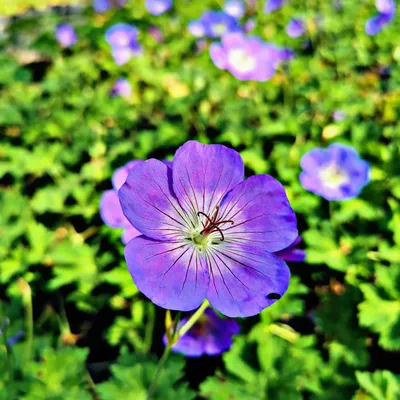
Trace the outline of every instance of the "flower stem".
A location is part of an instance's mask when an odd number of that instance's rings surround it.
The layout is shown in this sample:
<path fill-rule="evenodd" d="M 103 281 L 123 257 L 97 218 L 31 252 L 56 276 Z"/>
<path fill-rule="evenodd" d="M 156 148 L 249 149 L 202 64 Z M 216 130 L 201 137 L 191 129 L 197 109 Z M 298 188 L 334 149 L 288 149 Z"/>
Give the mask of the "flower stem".
<path fill-rule="evenodd" d="M 168 343 L 165 348 L 161 358 L 158 363 L 156 371 L 152 381 L 149 387 L 147 396 L 147 400 L 151 400 L 153 396 L 156 389 L 161 372 L 168 358 L 172 348 L 179 338 L 185 334 L 199 319 L 210 304 L 206 299 L 199 308 L 181 328 L 176 332 L 175 331 L 170 339 L 169 337 Z M 167 310 L 166 319 L 166 325 L 167 329 L 170 328 L 170 314 Z M 174 330 L 178 324 L 180 316 L 180 312 L 175 321 L 174 326 Z"/>
<path fill-rule="evenodd" d="M 171 351 L 172 346 L 173 345 L 169 343 L 165 348 L 162 356 L 158 363 L 156 371 L 153 379 L 150 385 L 147 396 L 147 400 L 151 400 L 152 399 L 162 370 L 164 366 Z"/>
<path fill-rule="evenodd" d="M 18 284 L 22 294 L 22 299 L 25 310 L 26 339 L 26 350 L 25 357 L 27 361 L 31 361 L 33 342 L 33 316 L 32 295 L 31 288 L 27 282 L 20 277 Z"/>
<path fill-rule="evenodd" d="M 207 308 L 208 308 L 210 304 L 209 304 L 208 300 L 204 300 L 204 301 L 197 311 L 193 314 L 184 326 L 180 328 L 176 335 L 177 336 L 176 340 L 178 339 L 190 330 L 203 314 L 206 309 Z"/>

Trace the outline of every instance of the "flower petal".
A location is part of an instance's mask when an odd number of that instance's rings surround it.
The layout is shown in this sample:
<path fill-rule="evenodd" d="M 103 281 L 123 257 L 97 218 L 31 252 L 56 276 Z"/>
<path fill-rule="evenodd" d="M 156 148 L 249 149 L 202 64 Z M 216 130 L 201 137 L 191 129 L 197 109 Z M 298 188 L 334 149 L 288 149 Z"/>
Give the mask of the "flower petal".
<path fill-rule="evenodd" d="M 226 55 L 222 47 L 219 43 L 212 43 L 209 48 L 210 56 L 217 68 L 222 69 L 226 69 L 227 66 Z"/>
<path fill-rule="evenodd" d="M 173 194 L 170 186 L 172 170 L 159 160 L 152 159 L 145 162 L 137 164 L 134 168 L 130 170 L 127 180 L 118 193 L 123 212 L 128 220 L 138 231 L 147 236 L 154 239 L 165 240 L 172 240 L 178 237 L 182 237 L 183 233 L 186 229 L 185 215 Z"/>
<path fill-rule="evenodd" d="M 202 257 L 189 242 L 180 241 L 164 242 L 157 241 L 144 236 L 140 236 L 130 241 L 125 249 L 125 257 L 132 277 L 138 289 L 159 306 L 173 310 L 189 311 L 199 307 L 206 295 L 209 282 L 209 275 L 207 267 Z"/>
<path fill-rule="evenodd" d="M 245 244 L 255 244 L 262 250 L 270 252 L 275 252 L 283 249 L 291 245 L 298 235 L 296 224 L 296 216 L 290 205 L 283 187 L 278 181 L 267 175 L 257 175 L 249 178 L 236 186 L 226 195 L 221 204 L 220 216 L 220 220 L 231 220 L 235 223 L 232 226 L 226 225 L 223 231 L 226 241 L 230 243 Z"/>
<path fill-rule="evenodd" d="M 126 164 L 122 167 L 116 169 L 112 177 L 112 183 L 115 190 L 119 190 L 121 187 L 125 182 L 128 176 L 130 170 L 139 163 L 144 161 L 140 160 L 132 160 Z"/>
<path fill-rule="evenodd" d="M 100 203 L 100 215 L 104 223 L 109 226 L 115 228 L 125 228 L 130 226 L 122 211 L 119 201 L 117 192 L 114 190 L 109 190 L 104 192 L 101 198 Z"/>
<path fill-rule="evenodd" d="M 253 246 L 246 246 L 227 243 L 222 243 L 219 248 L 207 254 L 207 260 L 210 270 L 210 282 L 207 297 L 213 307 L 222 313 L 230 317 L 247 317 L 257 314 L 263 309 L 271 305 L 285 293 L 289 285 L 290 272 L 284 261 L 273 254 L 260 250 Z"/>
<path fill-rule="evenodd" d="M 121 237 L 122 242 L 126 245 L 131 240 L 136 237 L 141 235 L 141 233 L 135 228 L 129 224 L 130 226 L 124 230 L 124 231 Z"/>
<path fill-rule="evenodd" d="M 224 195 L 235 185 L 242 181 L 244 176 L 244 166 L 240 155 L 235 151 L 221 145 L 206 145 L 193 141 L 189 141 L 177 150 L 173 162 L 173 185 L 174 191 L 182 207 L 190 214 L 194 215 L 201 211 L 209 215 L 221 201 Z"/>

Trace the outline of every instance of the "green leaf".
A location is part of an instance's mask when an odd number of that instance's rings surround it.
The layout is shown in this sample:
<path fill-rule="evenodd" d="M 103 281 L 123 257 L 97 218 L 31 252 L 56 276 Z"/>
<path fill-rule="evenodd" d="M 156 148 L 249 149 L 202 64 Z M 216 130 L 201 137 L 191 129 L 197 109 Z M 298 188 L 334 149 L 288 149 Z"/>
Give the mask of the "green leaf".
<path fill-rule="evenodd" d="M 376 270 L 377 274 L 377 278 L 376 285 L 370 284 L 362 284 L 360 287 L 364 295 L 365 300 L 359 305 L 359 320 L 361 325 L 367 327 L 372 331 L 379 335 L 379 344 L 384 348 L 388 350 L 400 350 L 400 300 L 399 282 L 400 276 L 400 266 L 394 265 L 391 267 L 378 266 Z"/>
<path fill-rule="evenodd" d="M 152 357 L 148 357 L 137 354 L 124 353 L 119 358 L 116 364 L 111 367 L 112 376 L 110 380 L 104 383 L 99 384 L 96 388 L 100 396 L 101 400 L 130 399 L 145 400 L 147 396 L 147 392 L 155 373 L 157 366 L 156 360 Z M 154 397 L 156 399 L 174 400 L 179 399 L 194 399 L 195 393 L 187 387 L 187 384 L 177 382 L 183 377 L 184 361 L 177 357 L 170 357 L 160 375 Z"/>
<path fill-rule="evenodd" d="M 60 400 L 74 400 L 78 399 L 87 400 L 91 400 L 91 396 L 89 392 L 88 387 L 85 366 L 85 361 L 88 355 L 88 349 L 68 348 L 63 348 L 57 351 L 47 348 L 41 353 L 41 360 L 38 362 L 31 362 L 27 365 L 25 370 L 26 378 L 26 384 L 23 389 L 24 395 L 20 398 L 23 400 L 35 400 L 39 399 Z"/>
<path fill-rule="evenodd" d="M 356 376 L 358 382 L 361 388 L 354 397 L 354 400 L 364 399 L 367 400 L 398 400 L 400 397 L 400 375 L 395 375 L 389 371 L 385 370 L 380 370 L 373 373 L 357 371 Z M 366 393 L 372 397 L 363 397 L 363 393 Z"/>

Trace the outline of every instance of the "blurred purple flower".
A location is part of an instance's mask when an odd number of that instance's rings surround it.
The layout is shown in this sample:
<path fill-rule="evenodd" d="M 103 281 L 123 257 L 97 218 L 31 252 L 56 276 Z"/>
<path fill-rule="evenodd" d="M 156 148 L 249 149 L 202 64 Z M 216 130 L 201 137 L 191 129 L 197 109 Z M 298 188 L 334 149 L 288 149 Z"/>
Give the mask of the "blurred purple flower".
<path fill-rule="evenodd" d="M 290 262 L 302 262 L 305 260 L 306 254 L 304 250 L 296 248 L 296 246 L 301 242 L 301 238 L 299 235 L 294 242 L 291 245 L 284 249 L 280 251 L 273 253 L 276 255 L 280 257 L 285 261 Z"/>
<path fill-rule="evenodd" d="M 239 25 L 236 19 L 222 11 L 207 11 L 202 14 L 199 20 L 193 21 L 189 24 L 188 28 L 191 33 L 196 37 L 207 36 L 213 38 L 218 38 L 229 32 L 236 32 L 240 31 Z"/>
<path fill-rule="evenodd" d="M 110 45 L 112 49 L 112 53 L 116 64 L 120 65 L 124 64 L 130 60 L 133 56 L 138 55 L 142 53 L 142 48 L 138 42 L 138 31 L 136 27 L 132 25 L 123 23 L 118 23 L 109 28 L 106 32 L 105 37 L 107 41 Z"/>
<path fill-rule="evenodd" d="M 344 200 L 357 197 L 363 188 L 369 181 L 369 174 L 370 168 L 368 163 L 360 158 L 356 150 L 349 146 L 334 143 L 325 149 L 320 148 L 316 148 L 310 151 L 303 156 L 300 164 L 303 170 L 300 175 L 300 181 L 303 187 L 307 190 L 325 198 L 327 200 Z"/>
<path fill-rule="evenodd" d="M 110 9 L 111 7 L 111 1 L 109 0 L 93 0 L 93 6 L 94 10 L 98 13 L 103 13 Z"/>
<path fill-rule="evenodd" d="M 288 49 L 279 48 L 272 44 L 265 43 L 258 37 L 247 37 L 241 33 L 229 33 L 222 37 L 221 43 L 213 43 L 210 47 L 210 55 L 215 65 L 220 69 L 225 69 L 232 73 L 238 80 L 248 80 L 265 81 L 271 78 L 274 74 L 278 66 L 282 61 L 290 59 L 294 54 Z"/>
<path fill-rule="evenodd" d="M 197 38 L 201 38 L 205 36 L 206 33 L 205 30 L 203 23 L 199 20 L 193 20 L 195 21 L 191 21 L 188 25 L 188 29 L 191 34 L 195 37 Z"/>
<path fill-rule="evenodd" d="M 287 1 L 288 0 L 268 0 L 265 2 L 264 9 L 264 13 L 268 14 L 273 12 L 281 8 Z"/>
<path fill-rule="evenodd" d="M 163 42 L 164 38 L 164 36 L 160 29 L 158 27 L 152 26 L 148 29 L 148 31 L 149 33 L 155 41 L 159 43 Z"/>
<path fill-rule="evenodd" d="M 244 32 L 247 33 L 251 31 L 255 28 L 256 24 L 256 22 L 254 18 L 249 18 L 244 24 Z"/>
<path fill-rule="evenodd" d="M 303 35 L 305 31 L 305 27 L 303 21 L 300 19 L 294 18 L 290 20 L 290 21 L 286 27 L 286 32 L 289 36 L 293 38 L 297 38 Z"/>
<path fill-rule="evenodd" d="M 377 9 L 380 13 L 387 14 L 394 14 L 396 10 L 396 5 L 395 0 L 376 0 L 375 3 Z"/>
<path fill-rule="evenodd" d="M 332 117 L 334 121 L 339 122 L 343 121 L 346 117 L 346 113 L 342 110 L 336 110 L 332 113 Z"/>
<path fill-rule="evenodd" d="M 125 250 L 125 257 L 132 277 L 138 289 L 154 303 L 167 309 L 189 311 L 199 307 L 205 298 L 219 311 L 230 317 L 244 317 L 254 315 L 272 304 L 285 294 L 289 283 L 290 272 L 284 261 L 273 253 L 286 248 L 298 237 L 296 217 L 289 203 L 283 186 L 269 175 L 256 175 L 244 180 L 244 164 L 238 152 L 221 145 L 206 145 L 190 140 L 175 152 L 172 168 L 155 159 L 140 163 L 131 170 L 125 183 L 118 192 L 123 213 L 130 222 L 142 235 L 130 241 Z M 266 203 L 269 209 L 265 213 Z"/>
<path fill-rule="evenodd" d="M 225 13 L 237 19 L 239 19 L 243 17 L 246 11 L 246 9 L 245 5 L 242 0 L 226 0 L 224 4 L 223 9 Z"/>
<path fill-rule="evenodd" d="M 119 78 L 116 82 L 111 90 L 110 94 L 114 97 L 116 96 L 120 96 L 126 98 L 127 98 L 131 97 L 132 93 L 132 88 L 128 80 L 127 80 L 123 78 Z"/>
<path fill-rule="evenodd" d="M 122 7 L 126 4 L 127 0 L 93 0 L 93 6 L 94 10 L 98 13 L 103 13 L 109 10 L 112 6 L 118 7 Z"/>
<path fill-rule="evenodd" d="M 57 26 L 55 33 L 56 40 L 60 43 L 62 47 L 70 47 L 74 44 L 75 44 L 77 40 L 77 36 L 74 29 L 71 25 L 66 23 L 62 23 Z"/>
<path fill-rule="evenodd" d="M 146 5 L 146 9 L 153 15 L 157 16 L 162 14 L 166 12 L 172 8 L 173 0 L 146 0 L 145 5 Z"/>
<path fill-rule="evenodd" d="M 115 171 L 112 178 L 113 190 L 104 191 L 100 201 L 100 214 L 102 219 L 105 224 L 113 228 L 123 228 L 124 230 L 122 237 L 123 244 L 127 244 L 132 238 L 141 235 L 129 222 L 125 217 L 122 211 L 118 196 L 118 191 L 125 182 L 130 170 L 135 166 L 142 162 L 141 160 L 133 160 Z"/>
<path fill-rule="evenodd" d="M 369 36 L 373 36 L 380 32 L 383 28 L 393 20 L 395 15 L 396 9 L 396 4 L 394 0 L 376 0 L 376 7 L 379 12 L 378 14 L 372 17 L 366 21 L 365 27 L 365 31 Z"/>
<path fill-rule="evenodd" d="M 218 355 L 228 350 L 232 344 L 232 336 L 239 333 L 240 329 L 237 322 L 231 319 L 222 319 L 209 307 L 203 315 L 192 328 L 175 343 L 171 349 L 175 352 L 181 353 L 189 357 L 199 357 L 203 355 L 207 355 L 211 356 Z M 183 318 L 179 323 L 177 329 L 181 327 L 187 322 L 189 318 Z M 167 336 L 165 334 L 162 341 L 167 345 Z"/>

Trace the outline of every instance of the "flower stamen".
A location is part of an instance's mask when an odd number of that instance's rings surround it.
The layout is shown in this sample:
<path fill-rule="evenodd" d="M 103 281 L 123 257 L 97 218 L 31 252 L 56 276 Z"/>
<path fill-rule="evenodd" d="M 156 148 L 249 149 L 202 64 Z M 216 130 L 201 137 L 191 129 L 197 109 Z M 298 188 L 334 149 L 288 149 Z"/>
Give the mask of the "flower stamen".
<path fill-rule="evenodd" d="M 211 218 L 206 214 L 200 210 L 197 214 L 198 217 L 203 216 L 206 218 L 206 224 L 201 221 L 203 228 L 203 229 L 200 233 L 200 235 L 208 235 L 215 232 L 219 232 L 221 236 L 221 241 L 224 241 L 225 239 L 223 232 L 219 225 L 222 225 L 228 223 L 234 224 L 234 220 L 226 220 L 218 221 L 219 206 L 216 206 L 216 209 L 214 213 Z"/>

